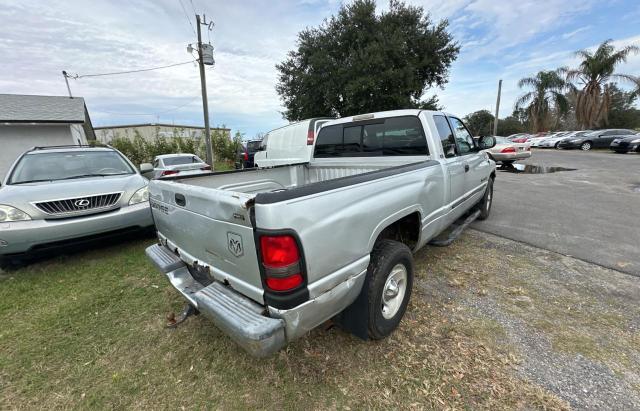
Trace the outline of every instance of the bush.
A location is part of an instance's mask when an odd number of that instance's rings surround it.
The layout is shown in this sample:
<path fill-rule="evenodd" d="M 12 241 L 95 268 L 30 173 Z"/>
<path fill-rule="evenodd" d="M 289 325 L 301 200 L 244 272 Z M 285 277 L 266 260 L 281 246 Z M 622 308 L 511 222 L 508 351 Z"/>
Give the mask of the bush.
<path fill-rule="evenodd" d="M 174 137 L 162 137 L 157 135 L 153 140 L 146 140 L 136 131 L 133 139 L 117 137 L 111 141 L 110 145 L 120 151 L 136 165 L 144 163 L 151 163 L 155 156 L 166 154 L 188 153 L 192 153 L 203 159 L 206 159 L 206 145 L 204 139 L 198 139 Z M 211 139 L 216 162 L 231 164 L 235 162 L 237 152 L 242 143 L 241 140 L 242 136 L 238 131 L 232 140 L 223 133 L 214 129 L 211 134 Z"/>

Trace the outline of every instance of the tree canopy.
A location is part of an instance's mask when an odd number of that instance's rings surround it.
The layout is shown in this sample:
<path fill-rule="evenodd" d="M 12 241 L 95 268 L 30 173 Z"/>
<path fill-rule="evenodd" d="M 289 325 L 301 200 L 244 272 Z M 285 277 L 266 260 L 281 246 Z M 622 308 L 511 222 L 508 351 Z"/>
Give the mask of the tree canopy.
<path fill-rule="evenodd" d="M 422 7 L 410 6 L 398 1 L 392 0 L 387 11 L 377 14 L 375 0 L 357 0 L 351 4 L 343 5 L 337 14 L 318 27 L 306 29 L 299 33 L 297 50 L 289 52 L 287 59 L 276 66 L 279 73 L 279 79 L 276 89 L 285 106 L 284 117 L 291 121 L 320 116 L 346 116 L 377 111 L 407 108 L 436 108 L 437 100 L 435 96 L 424 99 L 425 90 L 435 86 L 443 87 L 448 81 L 449 67 L 458 55 L 459 47 L 448 31 L 448 22 L 444 20 L 435 25 Z"/>
<path fill-rule="evenodd" d="M 608 115 L 612 104 L 612 93 L 611 82 L 618 80 L 629 82 L 636 88 L 636 92 L 640 90 L 640 77 L 633 75 L 614 72 L 618 65 L 626 61 L 629 55 L 639 53 L 640 49 L 636 46 L 627 46 L 617 50 L 611 43 L 611 40 L 605 40 L 595 51 L 585 50 L 576 51 L 576 55 L 582 59 L 577 69 L 564 69 L 568 81 L 575 81 L 582 85 L 581 89 L 577 91 L 576 110 L 576 118 L 578 123 L 583 129 L 600 127 L 609 123 Z"/>
<path fill-rule="evenodd" d="M 522 78 L 518 83 L 519 88 L 528 87 L 532 90 L 521 95 L 516 102 L 515 109 L 525 108 L 534 131 L 545 131 L 556 125 L 553 122 L 555 117 L 556 124 L 558 118 L 569 110 L 569 103 L 564 93 L 567 88 L 567 83 L 563 77 L 560 70 L 552 71 L 540 71 L 533 77 Z"/>
<path fill-rule="evenodd" d="M 487 110 L 480 110 L 467 115 L 463 118 L 464 121 L 472 135 L 476 136 L 485 135 L 485 136 L 493 134 L 492 128 L 494 120 L 494 115 Z"/>

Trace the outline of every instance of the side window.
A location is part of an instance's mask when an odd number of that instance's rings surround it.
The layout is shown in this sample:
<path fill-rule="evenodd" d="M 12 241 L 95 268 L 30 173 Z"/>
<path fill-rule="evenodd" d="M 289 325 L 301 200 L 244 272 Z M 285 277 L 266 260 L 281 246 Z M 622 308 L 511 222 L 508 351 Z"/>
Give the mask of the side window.
<path fill-rule="evenodd" d="M 434 115 L 433 118 L 435 123 L 445 156 L 447 158 L 456 156 L 456 145 L 454 136 L 449 124 L 444 116 L 440 115 Z"/>
<path fill-rule="evenodd" d="M 428 155 L 429 153 L 425 136 L 419 118 L 412 116 L 403 116 L 357 123 L 347 123 L 322 127 L 318 134 L 314 155 L 316 158 L 328 157 L 379 156 L 416 155 Z"/>
<path fill-rule="evenodd" d="M 475 145 L 474 141 L 472 137 L 464 125 L 461 120 L 453 117 L 448 117 L 451 124 L 454 134 L 458 148 L 459 155 L 464 155 L 470 152 L 474 149 Z"/>

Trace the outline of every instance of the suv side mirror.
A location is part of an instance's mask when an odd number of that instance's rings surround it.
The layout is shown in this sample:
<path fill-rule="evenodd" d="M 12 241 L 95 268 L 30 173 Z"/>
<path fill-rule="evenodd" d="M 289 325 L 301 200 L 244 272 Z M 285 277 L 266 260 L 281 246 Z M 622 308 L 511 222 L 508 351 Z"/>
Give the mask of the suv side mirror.
<path fill-rule="evenodd" d="M 478 139 L 477 143 L 479 150 L 483 150 L 492 148 L 496 145 L 496 141 L 495 137 L 491 136 L 482 136 Z"/>
<path fill-rule="evenodd" d="M 149 163 L 144 163 L 140 164 L 140 170 L 141 174 L 144 174 L 153 171 L 153 165 Z"/>

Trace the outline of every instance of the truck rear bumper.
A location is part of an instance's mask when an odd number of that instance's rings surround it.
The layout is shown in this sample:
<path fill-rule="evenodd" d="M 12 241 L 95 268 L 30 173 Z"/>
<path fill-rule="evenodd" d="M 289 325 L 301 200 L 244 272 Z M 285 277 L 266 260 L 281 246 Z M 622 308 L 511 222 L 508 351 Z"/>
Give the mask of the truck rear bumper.
<path fill-rule="evenodd" d="M 284 320 L 263 315 L 266 309 L 262 306 L 245 297 L 219 282 L 215 281 L 205 288 L 192 277 L 186 264 L 167 248 L 159 245 L 154 245 L 146 248 L 146 254 L 159 270 L 165 274 L 175 289 L 182 294 L 186 300 L 208 318 L 219 328 L 252 355 L 258 357 L 265 357 L 281 349 L 286 343 Z"/>
<path fill-rule="evenodd" d="M 287 343 L 300 337 L 325 321 L 335 316 L 355 301 L 361 291 L 366 275 L 366 269 L 346 279 L 327 291 L 292 309 L 282 310 L 263 306 L 217 281 L 205 288 L 193 278 L 186 264 L 175 254 L 163 245 L 154 245 L 146 248 L 146 254 L 161 272 L 165 274 L 175 289 L 192 305 L 210 319 L 222 330 L 253 356 L 266 357 L 284 347 Z"/>

